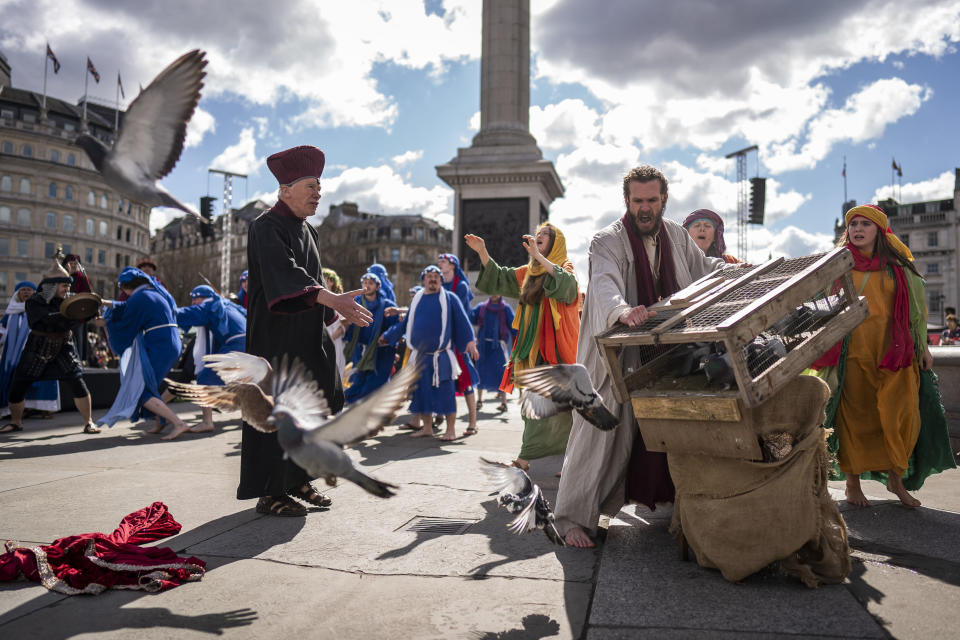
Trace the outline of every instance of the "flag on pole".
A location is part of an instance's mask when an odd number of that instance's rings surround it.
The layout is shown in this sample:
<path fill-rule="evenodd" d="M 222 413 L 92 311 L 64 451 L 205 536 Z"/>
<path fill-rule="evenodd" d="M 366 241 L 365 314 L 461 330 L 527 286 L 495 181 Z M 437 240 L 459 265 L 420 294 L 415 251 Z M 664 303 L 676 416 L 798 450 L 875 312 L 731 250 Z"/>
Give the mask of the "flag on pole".
<path fill-rule="evenodd" d="M 842 172 L 842 177 L 845 178 L 846 178 L 846 168 L 845 164 L 844 164 Z"/>
<path fill-rule="evenodd" d="M 118 87 L 121 97 L 125 99 L 125 95 L 124 90 L 122 84 L 121 77 L 119 71 L 118 72 L 117 81 Z"/>
<path fill-rule="evenodd" d="M 47 42 L 46 49 L 46 56 L 52 61 L 53 65 L 53 69 L 55 74 L 60 70 L 61 65 L 58 60 L 48 43 Z"/>
<path fill-rule="evenodd" d="M 892 161 L 892 169 L 897 172 L 898 177 L 902 177 L 902 167 L 896 163 L 895 158 Z"/>
<path fill-rule="evenodd" d="M 100 75 L 96 68 L 88 56 L 87 58 L 87 70 L 94 78 L 96 83 L 99 83 L 100 79 Z"/>

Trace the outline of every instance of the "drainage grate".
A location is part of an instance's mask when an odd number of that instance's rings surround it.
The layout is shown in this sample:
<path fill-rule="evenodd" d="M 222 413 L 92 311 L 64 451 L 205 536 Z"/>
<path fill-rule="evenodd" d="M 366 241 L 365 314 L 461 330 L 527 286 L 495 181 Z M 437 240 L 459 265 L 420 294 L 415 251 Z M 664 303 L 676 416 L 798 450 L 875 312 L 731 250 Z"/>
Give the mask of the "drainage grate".
<path fill-rule="evenodd" d="M 458 519 L 416 516 L 397 530 L 400 531 L 409 531 L 420 533 L 443 535 L 458 535 L 463 533 L 479 520 Z"/>

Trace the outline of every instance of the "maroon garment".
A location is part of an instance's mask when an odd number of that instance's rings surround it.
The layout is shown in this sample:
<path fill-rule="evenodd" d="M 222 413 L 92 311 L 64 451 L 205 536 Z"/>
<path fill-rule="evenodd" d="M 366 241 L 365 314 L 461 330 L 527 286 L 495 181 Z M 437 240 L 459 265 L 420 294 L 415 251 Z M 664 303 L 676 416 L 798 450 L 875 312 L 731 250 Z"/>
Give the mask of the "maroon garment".
<path fill-rule="evenodd" d="M 665 453 L 648 451 L 638 430 L 631 453 L 626 476 L 626 498 L 628 502 L 638 502 L 653 510 L 656 502 L 674 502 L 675 488 L 671 479 Z M 659 283 L 654 280 L 641 234 L 637 232 L 629 212 L 622 218 L 633 253 L 638 297 L 637 304 L 648 306 L 674 293 L 679 290 L 674 269 L 671 244 L 665 226 L 661 223 L 658 239 L 660 274 Z"/>
<path fill-rule="evenodd" d="M 21 575 L 51 590 L 68 595 L 98 594 L 110 588 L 142 590 L 153 592 L 169 589 L 185 582 L 200 580 L 205 572 L 205 562 L 194 557 L 179 557 L 168 547 L 140 547 L 145 543 L 163 539 L 178 533 L 182 527 L 169 513 L 166 505 L 159 501 L 126 516 L 112 534 L 94 533 L 82 534 L 61 538 L 48 545 L 26 548 L 7 545 L 8 551 L 0 556 L 0 581 L 14 581 Z"/>

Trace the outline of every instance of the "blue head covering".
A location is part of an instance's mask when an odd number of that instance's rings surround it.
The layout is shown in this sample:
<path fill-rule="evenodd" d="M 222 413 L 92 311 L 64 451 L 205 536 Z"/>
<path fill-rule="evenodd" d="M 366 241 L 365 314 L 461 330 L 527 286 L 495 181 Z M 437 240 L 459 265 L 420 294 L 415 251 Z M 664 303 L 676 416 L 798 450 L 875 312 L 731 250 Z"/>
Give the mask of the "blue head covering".
<path fill-rule="evenodd" d="M 379 276 L 371 272 L 367 272 L 361 276 L 361 282 L 368 279 L 372 280 L 382 287 L 382 282 Z"/>
<path fill-rule="evenodd" d="M 455 254 L 449 253 L 443 253 L 438 256 L 438 259 L 444 259 L 451 263 L 454 267 L 454 271 L 457 279 L 467 284 L 467 301 L 472 300 L 474 296 L 470 288 L 470 283 L 466 275 L 461 268 L 459 259 Z"/>
<path fill-rule="evenodd" d="M 423 286 L 419 285 L 414 285 L 416 286 L 411 287 L 408 292 L 410 295 L 414 295 L 423 289 Z"/>
<path fill-rule="evenodd" d="M 149 285 L 162 296 L 167 303 L 173 313 L 176 314 L 177 306 L 175 301 L 172 296 L 159 282 L 155 277 L 150 276 L 140 269 L 127 266 L 120 273 L 117 280 L 119 285 L 123 285 L 137 278 L 143 278 L 147 280 Z"/>
<path fill-rule="evenodd" d="M 367 273 L 375 275 L 378 277 L 385 298 L 396 301 L 395 292 L 392 282 L 390 281 L 388 273 L 386 269 L 382 264 L 374 263 L 367 269 Z"/>
<path fill-rule="evenodd" d="M 422 272 L 420 277 L 421 281 L 423 281 L 427 273 L 436 273 L 442 276 L 442 273 L 439 268 L 435 265 L 429 265 L 424 268 Z"/>
<path fill-rule="evenodd" d="M 14 292 L 15 292 L 23 288 L 28 287 L 35 290 L 37 289 L 37 285 L 32 282 L 28 281 L 19 282 L 15 285 Z"/>
<path fill-rule="evenodd" d="M 200 298 L 212 298 L 217 297 L 217 293 L 215 292 L 213 288 L 208 285 L 199 285 L 191 290 L 190 295 L 191 299 Z"/>
<path fill-rule="evenodd" d="M 239 278 L 239 282 L 242 283 L 248 280 L 248 270 L 243 270 L 240 275 Z"/>

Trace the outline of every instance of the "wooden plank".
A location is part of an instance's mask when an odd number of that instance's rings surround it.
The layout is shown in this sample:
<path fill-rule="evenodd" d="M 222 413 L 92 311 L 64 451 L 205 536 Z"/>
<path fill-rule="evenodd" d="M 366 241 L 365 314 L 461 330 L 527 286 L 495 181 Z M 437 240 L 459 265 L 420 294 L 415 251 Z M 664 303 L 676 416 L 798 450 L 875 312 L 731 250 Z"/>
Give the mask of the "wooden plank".
<path fill-rule="evenodd" d="M 631 398 L 635 414 L 639 418 L 665 420 L 696 420 L 730 422 L 736 422 L 742 418 L 737 395 L 716 396 L 689 393 L 673 394 L 640 395 L 633 391 Z"/>
<path fill-rule="evenodd" d="M 749 422 L 681 421 L 638 419 L 638 426 L 643 437 L 646 448 L 651 451 L 665 452 L 679 454 L 701 454 L 715 457 L 754 460 L 763 459 L 758 437 Z"/>
<path fill-rule="evenodd" d="M 745 402 L 746 406 L 755 406 L 757 402 L 746 402 L 752 397 L 754 388 L 752 376 L 751 376 L 741 348 L 732 340 L 728 338 L 725 342 L 726 347 L 730 357 L 729 358 L 740 394 L 741 399 Z"/>
<path fill-rule="evenodd" d="M 670 296 L 666 301 L 660 301 L 649 308 L 655 308 L 659 305 L 668 305 L 673 306 L 678 303 L 688 302 L 703 293 L 712 289 L 726 281 L 726 279 L 721 277 L 713 277 L 705 280 L 701 279 Z"/>
<path fill-rule="evenodd" d="M 618 355 L 619 351 L 617 347 L 612 345 L 599 346 L 604 363 L 611 378 L 613 391 L 617 401 L 621 404 L 628 401 L 629 396 L 620 365 Z"/>
<path fill-rule="evenodd" d="M 855 304 L 843 310 L 819 330 L 808 337 L 783 358 L 758 376 L 752 386 L 752 392 L 743 400 L 746 407 L 754 407 L 764 402 L 796 377 L 869 316 L 869 309 L 865 298 L 861 297 Z"/>

